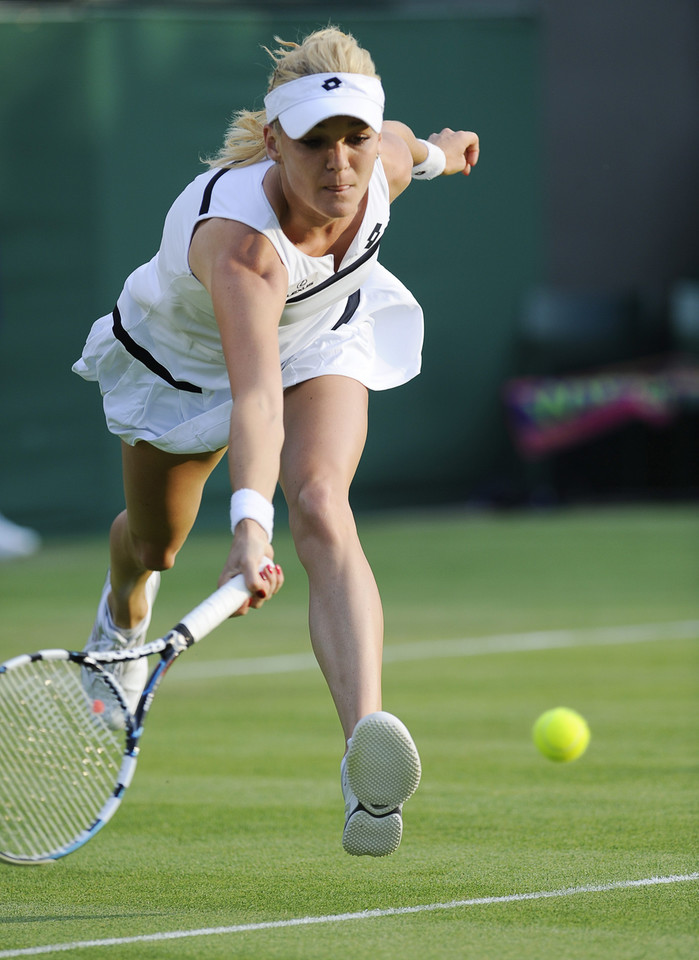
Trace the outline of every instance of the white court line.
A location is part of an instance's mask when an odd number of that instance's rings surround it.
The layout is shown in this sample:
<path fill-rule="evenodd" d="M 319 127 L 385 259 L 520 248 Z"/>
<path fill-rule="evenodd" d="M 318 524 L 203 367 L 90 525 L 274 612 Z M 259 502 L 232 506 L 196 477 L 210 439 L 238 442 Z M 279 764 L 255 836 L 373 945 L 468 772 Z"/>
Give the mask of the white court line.
<path fill-rule="evenodd" d="M 664 640 L 699 639 L 699 620 L 662 623 L 518 633 L 446 640 L 418 641 L 413 643 L 391 644 L 384 647 L 384 662 L 395 662 L 553 649 L 624 644 Z M 218 660 L 197 662 L 184 662 L 169 676 L 169 682 L 222 677 L 288 673 L 317 669 L 316 660 L 310 652 L 254 658 Z"/>
<path fill-rule="evenodd" d="M 320 916 L 309 916 L 276 921 L 242 924 L 232 926 L 164 932 L 145 935 L 68 943 L 0 951 L 0 958 L 5 959 L 27 956 L 31 956 L 89 948 L 153 942 L 218 935 L 229 935 L 256 931 L 363 920 L 477 906 L 512 903 L 564 897 L 588 893 L 600 893 L 633 888 L 653 886 L 699 880 L 699 873 L 594 884 L 546 891 L 477 898 L 411 906 L 369 910 L 359 912 Z"/>

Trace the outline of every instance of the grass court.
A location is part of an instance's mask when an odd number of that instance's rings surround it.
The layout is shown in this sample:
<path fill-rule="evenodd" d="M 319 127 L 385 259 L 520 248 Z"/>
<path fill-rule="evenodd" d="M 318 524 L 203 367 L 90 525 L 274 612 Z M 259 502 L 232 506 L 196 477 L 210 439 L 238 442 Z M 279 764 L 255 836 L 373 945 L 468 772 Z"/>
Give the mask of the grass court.
<path fill-rule="evenodd" d="M 386 617 L 385 709 L 400 715 L 415 737 L 423 762 L 423 784 L 405 809 L 404 842 L 396 855 L 380 860 L 350 858 L 341 851 L 343 808 L 339 782 L 342 735 L 324 682 L 308 653 L 305 580 L 282 523 L 275 539 L 276 559 L 285 566 L 286 586 L 262 611 L 231 621 L 182 657 L 165 679 L 149 717 L 136 776 L 116 817 L 85 848 L 48 867 L 0 867 L 0 958 L 58 954 L 77 960 L 239 960 L 462 960 L 691 960 L 699 950 L 698 894 L 699 624 L 699 508 L 657 506 L 502 514 L 447 512 L 370 515 L 360 518 L 360 532 L 383 594 Z M 106 537 L 48 544 L 31 560 L 0 566 L 1 659 L 43 647 L 81 647 L 90 629 L 107 562 Z M 163 583 L 150 635 L 161 634 L 213 589 L 228 546 L 227 536 L 195 533 Z M 558 704 L 573 707 L 588 718 L 593 738 L 586 754 L 573 764 L 554 764 L 537 754 L 529 733 L 538 714 Z"/>

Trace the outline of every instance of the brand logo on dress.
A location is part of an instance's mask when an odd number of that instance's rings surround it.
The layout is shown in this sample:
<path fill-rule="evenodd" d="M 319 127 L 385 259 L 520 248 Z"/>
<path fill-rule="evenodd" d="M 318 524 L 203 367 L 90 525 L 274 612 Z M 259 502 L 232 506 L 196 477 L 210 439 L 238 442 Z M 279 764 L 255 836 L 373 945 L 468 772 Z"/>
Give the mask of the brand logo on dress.
<path fill-rule="evenodd" d="M 288 288 L 287 295 L 287 300 L 291 297 L 299 294 L 316 284 L 316 278 L 304 278 Z"/>
<path fill-rule="evenodd" d="M 334 90 L 338 88 L 342 85 L 342 81 L 338 77 L 334 77 L 326 80 L 321 86 L 327 91 Z"/>
<path fill-rule="evenodd" d="M 365 246 L 365 249 L 369 250 L 368 249 L 375 245 L 380 238 L 382 233 L 383 223 L 377 223 L 374 227 L 369 237 Z"/>

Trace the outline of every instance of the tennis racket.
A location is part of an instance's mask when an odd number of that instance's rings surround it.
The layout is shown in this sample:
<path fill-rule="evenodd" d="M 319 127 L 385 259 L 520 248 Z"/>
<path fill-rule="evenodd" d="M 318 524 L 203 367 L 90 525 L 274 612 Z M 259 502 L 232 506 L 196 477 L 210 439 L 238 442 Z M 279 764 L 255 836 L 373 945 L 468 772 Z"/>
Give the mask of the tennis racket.
<path fill-rule="evenodd" d="M 0 769 L 0 859 L 13 864 L 38 864 L 52 862 L 82 847 L 113 817 L 135 772 L 145 720 L 162 677 L 180 654 L 230 617 L 250 597 L 242 575 L 235 576 L 185 616 L 167 635 L 137 648 L 87 653 L 54 648 L 12 658 L 0 665 L 0 740 L 2 744 L 2 765 Z M 135 711 L 131 712 L 119 683 L 106 665 L 139 659 L 159 653 L 160 660 L 150 675 Z"/>

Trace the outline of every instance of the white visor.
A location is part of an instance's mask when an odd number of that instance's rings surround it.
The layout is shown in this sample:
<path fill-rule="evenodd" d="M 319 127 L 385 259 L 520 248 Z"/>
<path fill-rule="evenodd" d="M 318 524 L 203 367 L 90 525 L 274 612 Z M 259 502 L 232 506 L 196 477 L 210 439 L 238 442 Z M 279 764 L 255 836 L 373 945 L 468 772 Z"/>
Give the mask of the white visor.
<path fill-rule="evenodd" d="M 359 119 L 377 132 L 381 131 L 385 98 L 381 82 L 376 78 L 354 73 L 319 73 L 301 77 L 278 86 L 264 98 L 268 124 L 278 118 L 285 133 L 293 139 L 299 139 L 320 122 L 334 116 L 347 116 Z"/>

